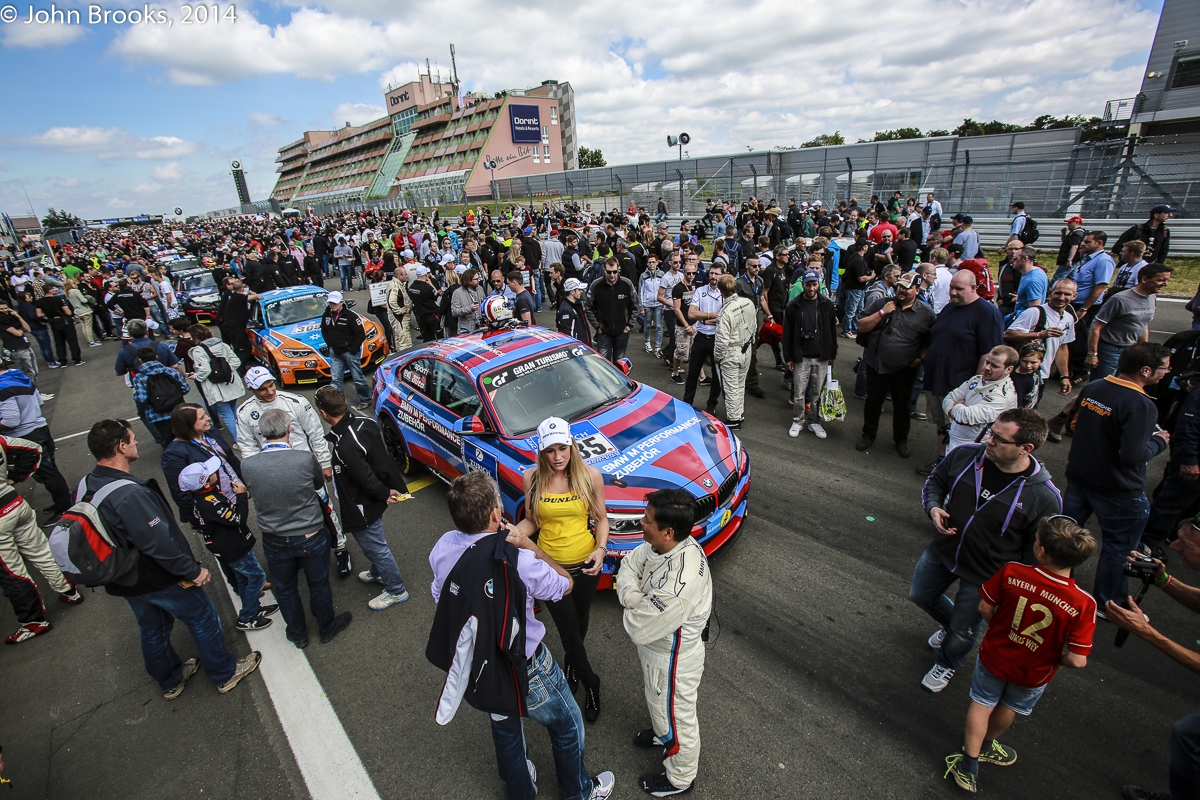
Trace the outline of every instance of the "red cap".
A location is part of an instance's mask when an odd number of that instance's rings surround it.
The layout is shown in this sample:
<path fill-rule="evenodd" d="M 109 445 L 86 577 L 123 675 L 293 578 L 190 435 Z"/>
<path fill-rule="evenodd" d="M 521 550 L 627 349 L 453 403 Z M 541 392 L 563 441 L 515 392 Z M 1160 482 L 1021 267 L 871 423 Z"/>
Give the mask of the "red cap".
<path fill-rule="evenodd" d="M 1066 219 L 1067 223 L 1073 222 L 1078 223 L 1082 225 L 1084 222 L 1083 218 L 1078 216 L 1074 216 Z"/>

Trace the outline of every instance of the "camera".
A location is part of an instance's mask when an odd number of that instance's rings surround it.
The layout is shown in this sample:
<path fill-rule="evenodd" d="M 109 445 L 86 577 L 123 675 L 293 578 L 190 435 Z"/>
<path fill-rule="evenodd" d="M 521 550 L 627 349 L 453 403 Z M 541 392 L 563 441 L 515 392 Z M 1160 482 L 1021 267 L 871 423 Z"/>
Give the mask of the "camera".
<path fill-rule="evenodd" d="M 816 331 L 800 330 L 800 338 L 803 340 L 811 340 L 816 338 Z"/>
<path fill-rule="evenodd" d="M 1123 565 L 1123 572 L 1127 577 L 1139 579 L 1146 583 L 1151 583 L 1154 581 L 1158 566 L 1149 556 L 1139 555 L 1132 560 L 1127 560 Z"/>

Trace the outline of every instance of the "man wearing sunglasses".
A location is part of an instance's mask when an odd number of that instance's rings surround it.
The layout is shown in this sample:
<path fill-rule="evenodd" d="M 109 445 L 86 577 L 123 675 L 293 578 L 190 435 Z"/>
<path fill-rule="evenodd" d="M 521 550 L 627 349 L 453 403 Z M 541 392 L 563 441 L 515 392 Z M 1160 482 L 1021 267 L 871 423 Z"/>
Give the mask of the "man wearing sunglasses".
<path fill-rule="evenodd" d="M 625 355 L 632 324 L 637 315 L 637 292 L 630 280 L 620 274 L 621 266 L 616 257 L 609 257 L 604 264 L 603 276 L 592 283 L 584 297 L 584 308 L 589 323 L 596 332 L 596 347 L 604 357 L 614 364 Z"/>
<path fill-rule="evenodd" d="M 949 451 L 926 480 L 921 499 L 934 527 L 933 539 L 916 564 L 909 597 L 941 626 L 928 640 L 936 662 L 920 683 L 929 692 L 941 692 L 974 646 L 983 619 L 979 611 L 979 588 L 1010 560 L 1032 565 L 1039 518 L 1062 512 L 1062 500 L 1045 466 L 1031 454 L 1046 441 L 1047 425 L 1043 417 L 1030 409 L 1008 409 L 999 415 L 979 444 L 964 444 Z M 944 592 L 957 581 L 958 592 L 952 598 Z"/>

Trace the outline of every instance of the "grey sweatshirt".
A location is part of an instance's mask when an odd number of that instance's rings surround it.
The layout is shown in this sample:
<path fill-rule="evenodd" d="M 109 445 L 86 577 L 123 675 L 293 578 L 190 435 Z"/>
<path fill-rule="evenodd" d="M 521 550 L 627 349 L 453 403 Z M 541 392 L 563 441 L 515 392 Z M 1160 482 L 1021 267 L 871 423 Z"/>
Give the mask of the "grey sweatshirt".
<path fill-rule="evenodd" d="M 276 449 L 268 445 L 266 449 L 243 460 L 241 464 L 244 481 L 250 492 L 257 515 L 258 524 L 263 534 L 283 537 L 308 535 L 324 528 L 322 502 L 316 491 L 324 486 L 324 475 L 319 463 L 311 452 L 286 448 Z"/>

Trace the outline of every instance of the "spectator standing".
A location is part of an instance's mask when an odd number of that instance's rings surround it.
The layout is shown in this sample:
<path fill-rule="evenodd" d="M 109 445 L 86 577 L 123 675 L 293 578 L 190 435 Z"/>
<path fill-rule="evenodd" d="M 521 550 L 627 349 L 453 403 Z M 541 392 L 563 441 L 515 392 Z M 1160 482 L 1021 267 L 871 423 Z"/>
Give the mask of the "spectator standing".
<path fill-rule="evenodd" d="M 232 348 L 242 364 L 248 364 L 251 354 L 251 347 L 246 330 L 249 320 L 250 309 L 249 301 L 258 299 L 258 295 L 251 293 L 240 280 L 232 280 L 227 291 L 221 299 L 217 317 L 217 321 L 224 341 Z"/>
<path fill-rule="evenodd" d="M 69 302 L 59 287 L 47 284 L 44 297 L 36 302 L 37 307 L 43 314 L 53 335 L 57 357 L 57 366 L 63 367 L 67 365 L 68 346 L 73 364 L 79 367 L 83 362 L 75 328 L 74 313 Z"/>
<path fill-rule="evenodd" d="M 1073 385 L 1069 377 L 1068 350 L 1066 346 L 1076 337 L 1075 319 L 1070 304 L 1075 295 L 1075 283 L 1070 277 L 1055 281 L 1046 304 L 1028 309 L 1014 320 L 1004 335 L 1004 341 L 1021 350 L 1028 344 L 1041 344 L 1044 349 L 1044 358 L 1040 367 L 1042 383 L 1050 379 L 1052 366 L 1057 367 L 1061 383 L 1059 394 L 1070 395 Z M 1051 424 L 1048 438 L 1052 441 L 1060 441 L 1061 435 L 1055 433 Z"/>
<path fill-rule="evenodd" d="M 52 505 L 44 510 L 54 518 L 58 517 L 72 505 L 72 497 L 66 482 L 56 464 L 55 457 L 56 447 L 54 437 L 41 410 L 43 396 L 19 370 L 6 370 L 0 374 L 0 433 L 6 436 L 32 441 L 40 447 L 40 461 L 31 476 L 46 488 L 52 499 Z"/>
<path fill-rule="evenodd" d="M 413 272 L 415 278 L 408 288 L 409 297 L 412 302 L 414 315 L 417 321 L 423 342 L 429 343 L 439 339 L 440 320 L 438 314 L 438 303 L 441 292 L 433 285 L 429 268 L 423 265 L 418 265 Z"/>
<path fill-rule="evenodd" d="M 1035 264 L 1036 249 L 1027 244 L 1013 250 L 1009 255 L 1009 262 L 1019 281 L 1013 313 L 1005 322 L 1010 323 L 1028 308 L 1039 306 L 1045 302 L 1048 291 L 1048 279 L 1045 271 Z"/>
<path fill-rule="evenodd" d="M 1150 324 L 1156 311 L 1156 294 L 1167 286 L 1172 268 L 1153 262 L 1140 270 L 1138 283 L 1129 290 L 1117 294 L 1102 305 L 1089 331 L 1085 366 L 1092 369 L 1090 379 L 1094 381 L 1117 372 L 1117 361 L 1124 350 L 1135 343 L 1148 341 Z"/>
<path fill-rule="evenodd" d="M 806 422 L 819 440 L 827 437 L 821 424 L 817 405 L 826 372 L 836 358 L 838 346 L 837 340 L 836 311 L 831 300 L 819 294 L 821 275 L 817 270 L 808 270 L 802 275 L 803 291 L 789 302 L 784 318 L 782 347 L 784 359 L 793 376 L 792 421 L 788 436 L 798 437 Z M 810 395 L 814 400 L 813 407 L 807 407 L 807 399 Z"/>
<path fill-rule="evenodd" d="M 1090 231 L 1085 236 L 1079 250 L 1085 255 L 1076 268 L 1073 276 L 1077 284 L 1077 293 L 1074 302 L 1078 330 L 1086 335 L 1077 335 L 1071 350 L 1072 377 L 1077 383 L 1084 381 L 1084 362 L 1087 352 L 1087 334 L 1101 306 L 1101 301 L 1115 270 L 1115 261 L 1104 249 L 1107 235 L 1100 231 Z"/>
<path fill-rule="evenodd" d="M 1060 246 L 1056 261 L 1056 270 L 1052 279 L 1055 282 L 1065 277 L 1072 277 L 1076 257 L 1086 232 L 1083 228 L 1084 220 L 1078 216 L 1074 216 L 1065 220 L 1066 225 L 1060 232 Z"/>
<path fill-rule="evenodd" d="M 664 326 L 664 340 L 656 355 L 674 370 L 674 356 L 676 345 L 676 330 L 679 323 L 674 304 L 674 286 L 683 280 L 682 257 L 679 252 L 669 252 L 664 259 L 667 268 L 660 281 L 658 294 Z"/>
<path fill-rule="evenodd" d="M 762 267 L 761 274 L 763 286 L 762 299 L 767 321 L 781 326 L 788 300 L 789 281 L 785 264 L 779 263 L 781 259 L 773 258 L 770 263 Z M 786 370 L 779 345 L 772 342 L 771 348 L 775 358 L 775 368 L 781 372 Z M 768 253 L 760 254 L 760 265 L 762 262 L 762 255 L 771 255 Z"/>
<path fill-rule="evenodd" d="M 1139 240 L 1145 243 L 1147 260 L 1152 262 L 1165 263 L 1169 250 L 1170 231 L 1166 228 L 1166 223 L 1172 215 L 1173 209 L 1169 204 L 1160 204 L 1151 208 L 1148 222 L 1132 226 L 1119 236 L 1112 249 L 1113 255 L 1119 257 L 1125 243 L 1134 240 Z"/>
<path fill-rule="evenodd" d="M 701 373 L 706 364 L 713 363 L 713 369 L 706 408 L 709 414 L 714 414 L 722 393 L 720 376 L 713 361 L 717 328 L 716 322 L 725 300 L 716 284 L 722 274 L 720 265 L 710 265 L 708 273 L 709 283 L 695 290 L 688 311 L 688 320 L 695 323 L 695 332 L 689 357 L 689 366 L 683 399 L 685 404 L 693 404 Z M 695 268 L 689 264 L 688 270 Z"/>
<path fill-rule="evenodd" d="M 643 321 L 644 345 L 646 352 L 656 354 L 661 350 L 663 338 L 663 319 L 662 306 L 658 299 L 659 289 L 664 272 L 660 270 L 658 256 L 650 255 L 647 260 L 648 266 L 639 279 L 639 296 Z M 650 344 L 653 337 L 654 343 Z"/>
<path fill-rule="evenodd" d="M 737 282 L 733 275 L 720 274 L 716 281 L 722 300 L 722 305 L 718 313 L 713 352 L 715 371 L 725 394 L 727 426 L 733 430 L 739 430 L 744 416 L 744 399 L 746 384 L 746 376 L 750 366 L 750 350 L 755 340 L 757 329 L 757 313 L 755 304 L 737 293 Z"/>
<path fill-rule="evenodd" d="M 1008 562 L 1033 563 L 1038 522 L 1042 517 L 1060 513 L 1063 502 L 1044 465 L 1031 454 L 1045 441 L 1045 419 L 1029 409 L 1008 409 L 997 418 L 982 444 L 963 445 L 949 452 L 926 480 L 921 499 L 934 527 L 933 538 L 916 564 L 909 597 L 941 626 L 928 640 L 936 662 L 922 680 L 922 687 L 934 693 L 942 691 L 973 647 L 981 622 L 979 589 Z M 944 593 L 957 580 L 959 587 L 953 600 Z"/>
<path fill-rule="evenodd" d="M 848 249 L 842 277 L 842 281 L 846 287 L 843 326 L 843 337 L 854 338 L 858 333 L 858 320 L 864 305 L 865 290 L 868 284 L 874 277 L 874 273 L 867 265 L 864 255 L 870 244 L 865 240 L 856 240 Z"/>
<path fill-rule="evenodd" d="M 559 307 L 556 318 L 558 331 L 590 346 L 592 344 L 588 324 L 583 310 L 581 301 L 587 286 L 580 280 L 573 278 L 567 278 L 564 283 L 563 299 Z"/>
<path fill-rule="evenodd" d="M 1121 253 L 1121 259 L 1104 299 L 1106 301 L 1117 293 L 1130 288 L 1138 283 L 1141 269 L 1148 263 L 1143 257 L 1146 247 L 1145 243 L 1138 240 L 1133 240 L 1124 244 Z"/>
<path fill-rule="evenodd" d="M 344 394 L 335 386 L 325 386 L 316 392 L 315 401 L 322 420 L 332 427 L 326 437 L 333 460 L 334 479 L 344 527 L 355 538 L 371 566 L 357 576 L 365 584 L 377 583 L 384 587 L 383 592 L 367 604 L 373 610 L 383 610 L 410 598 L 383 530 L 382 517 L 389 504 L 400 502 L 407 493 L 407 486 L 398 468 L 386 450 L 375 419 L 353 415 L 348 409 Z"/>
<path fill-rule="evenodd" d="M 344 387 L 345 373 L 349 371 L 357 393 L 357 406 L 361 411 L 370 407 L 371 388 L 362 369 L 362 347 L 366 337 L 365 329 L 361 317 L 346 305 L 340 292 L 328 293 L 327 307 L 322 317 L 320 325 L 323 340 L 330 347 L 330 354 L 327 358 L 331 372 L 331 385 L 340 390 Z"/>
<path fill-rule="evenodd" d="M 968 215 L 961 216 L 962 228 L 954 238 L 953 243 L 962 247 L 962 258 L 967 259 L 978 258 L 981 251 L 979 234 L 973 228 L 973 218 Z"/>
<path fill-rule="evenodd" d="M 66 297 L 70 304 L 74 320 L 80 325 L 84 338 L 90 347 L 102 346 L 93 336 L 93 315 L 91 303 L 95 301 L 88 297 L 78 288 L 76 282 L 67 280 L 64 284 Z"/>
<path fill-rule="evenodd" d="M 393 334 L 393 351 L 397 353 L 404 352 L 412 347 L 411 332 L 409 328 L 409 321 L 412 309 L 412 305 L 409 299 L 407 269 L 403 265 L 394 269 L 388 285 L 386 300 L 387 310 Z"/>
<path fill-rule="evenodd" d="M 482 287 L 478 272 L 473 268 L 469 268 L 462 273 L 460 287 L 455 293 L 452 299 L 450 312 L 455 320 L 455 334 L 470 332 L 480 327 L 480 310 L 486 297 L 486 290 Z"/>
<path fill-rule="evenodd" d="M 189 353 L 194 365 L 193 377 L 208 408 L 222 420 L 231 438 L 236 439 L 237 426 L 236 404 L 245 393 L 245 386 L 238 371 L 242 363 L 232 348 L 211 333 L 207 326 L 196 324 L 188 327 L 188 334 L 194 345 Z M 229 379 L 222 381 L 223 376 Z M 225 367 L 220 363 L 223 359 Z"/>
<path fill-rule="evenodd" d="M 608 258 L 604 264 L 603 275 L 592 283 L 584 296 L 584 307 L 587 321 L 596 332 L 596 346 L 601 355 L 614 363 L 625 356 L 630 331 L 637 316 L 638 295 L 632 282 L 620 274 L 620 264 L 616 258 Z"/>
<path fill-rule="evenodd" d="M 1178 529 L 1180 519 L 1200 502 L 1200 405 L 1200 373 L 1190 369 L 1178 378 L 1188 392 L 1177 414 L 1172 437 L 1170 458 L 1162 484 L 1153 498 L 1148 519 L 1141 537 L 1141 548 L 1156 558 L 1164 558 L 1168 541 Z"/>
<path fill-rule="evenodd" d="M 266 440 L 259 450 L 243 459 L 242 469 L 246 484 L 253 496 L 258 523 L 263 536 L 263 551 L 275 586 L 274 592 L 285 621 L 287 639 L 301 650 L 308 645 L 307 623 L 297 588 L 299 571 L 305 572 L 311 611 L 317 622 L 321 643 L 329 643 L 351 623 L 351 612 L 335 615 L 329 575 L 329 536 L 324 532 L 325 522 L 322 510 L 324 485 L 323 467 L 312 453 L 293 448 L 290 443 L 295 422 L 283 408 L 272 408 L 263 413 L 258 421 L 259 434 Z"/>
<path fill-rule="evenodd" d="M 147 344 L 137 349 L 137 371 L 133 378 L 133 393 L 135 401 L 142 410 L 141 416 L 150 431 L 155 442 L 165 449 L 172 439 L 170 424 L 170 414 L 190 390 L 190 385 L 178 370 L 165 366 L 157 359 L 155 349 Z"/>
<path fill-rule="evenodd" d="M 756 335 L 750 349 L 750 363 L 746 380 L 746 392 L 760 398 L 766 395 L 760 385 L 757 364 L 757 350 L 764 342 L 758 333 L 762 326 L 762 321 L 765 317 L 765 305 L 763 301 L 763 281 L 760 275 L 761 263 L 757 257 L 745 261 L 744 271 L 737 279 L 737 293 L 754 303 L 756 311 L 755 329 Z"/>
<path fill-rule="evenodd" d="M 342 292 L 348 291 L 353 288 L 353 267 L 354 249 L 348 245 L 344 237 L 339 235 L 336 245 L 333 250 L 333 256 L 335 260 L 340 278 L 340 287 Z"/>
<path fill-rule="evenodd" d="M 0 299 L 0 343 L 9 353 L 14 364 L 29 380 L 36 390 L 38 370 L 36 358 L 26 336 L 30 331 L 29 323 L 4 301 Z M 41 395 L 43 400 L 50 400 L 54 398 L 53 394 L 45 393 Z"/>

